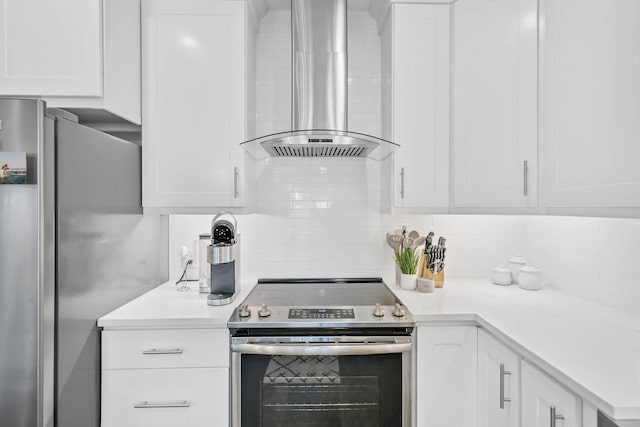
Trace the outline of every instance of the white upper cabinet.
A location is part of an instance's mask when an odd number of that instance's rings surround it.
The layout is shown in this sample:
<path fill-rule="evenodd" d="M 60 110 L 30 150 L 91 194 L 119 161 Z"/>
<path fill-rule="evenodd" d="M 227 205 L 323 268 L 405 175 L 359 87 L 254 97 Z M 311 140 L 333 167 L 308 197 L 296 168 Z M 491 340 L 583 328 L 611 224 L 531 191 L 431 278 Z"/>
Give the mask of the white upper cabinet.
<path fill-rule="evenodd" d="M 141 124 L 140 98 L 140 0 L 0 0 L 0 65 L 0 95 L 44 97 L 48 107 L 79 109 L 104 110 L 137 125 Z"/>
<path fill-rule="evenodd" d="M 102 92 L 102 29 L 101 0 L 0 0 L 0 82 L 0 94 L 19 96 L 41 96 L 46 95 L 69 96 L 100 96 Z"/>
<path fill-rule="evenodd" d="M 101 64 L 100 73 L 101 83 L 99 96 L 81 96 L 72 97 L 72 93 L 64 96 L 49 96 L 45 98 L 48 106 L 62 108 L 103 110 L 116 115 L 136 125 L 141 125 L 141 91 L 140 0 L 102 0 L 102 21 Z"/>
<path fill-rule="evenodd" d="M 239 147 L 246 134 L 246 13 L 247 5 L 244 1 L 174 0 L 143 0 L 143 136 L 143 207 L 148 208 L 190 208 L 235 207 L 244 205 L 244 150 Z"/>
<path fill-rule="evenodd" d="M 383 90 L 382 96 L 383 136 L 401 146 L 393 155 L 392 203 L 394 207 L 407 208 L 445 208 L 449 206 L 449 117 L 450 5 L 444 4 L 394 3 L 382 30 L 382 68 Z"/>
<path fill-rule="evenodd" d="M 543 117 L 543 148 L 545 205 L 552 207 L 640 207 L 640 169 L 637 164 L 640 157 L 640 62 L 637 55 L 640 50 L 640 3 L 636 0 L 619 0 L 611 2 L 592 0 L 541 0 L 541 10 L 544 27 L 542 47 L 543 89 L 542 93 Z"/>
<path fill-rule="evenodd" d="M 455 194 L 454 206 L 459 207 L 537 207 L 538 69 L 537 65 L 538 55 L 537 41 L 538 35 L 537 0 L 460 0 L 454 4 L 453 83 L 453 127 Z"/>

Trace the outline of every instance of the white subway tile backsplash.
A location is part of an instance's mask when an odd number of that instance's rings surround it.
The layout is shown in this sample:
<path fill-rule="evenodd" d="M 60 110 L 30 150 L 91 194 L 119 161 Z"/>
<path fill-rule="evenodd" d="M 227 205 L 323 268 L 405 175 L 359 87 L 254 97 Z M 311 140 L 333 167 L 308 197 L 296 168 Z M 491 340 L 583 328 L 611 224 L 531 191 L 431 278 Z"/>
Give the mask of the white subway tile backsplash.
<path fill-rule="evenodd" d="M 525 256 L 543 270 L 550 286 L 556 287 L 594 301 L 636 314 L 640 315 L 640 300 L 634 297 L 640 295 L 640 265 L 638 261 L 640 253 L 639 220 L 629 219 L 562 217 L 541 216 L 524 218 L 525 233 L 524 238 Z"/>

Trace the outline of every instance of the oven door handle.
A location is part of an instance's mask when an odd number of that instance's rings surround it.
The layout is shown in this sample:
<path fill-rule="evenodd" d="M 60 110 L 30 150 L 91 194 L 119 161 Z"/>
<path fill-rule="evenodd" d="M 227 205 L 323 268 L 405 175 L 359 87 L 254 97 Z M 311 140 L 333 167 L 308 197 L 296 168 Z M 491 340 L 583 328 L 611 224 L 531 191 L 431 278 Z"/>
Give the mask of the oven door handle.
<path fill-rule="evenodd" d="M 369 343 L 347 344 L 299 344 L 295 345 L 285 344 L 263 344 L 243 343 L 241 344 L 230 344 L 231 351 L 244 354 L 271 355 L 281 355 L 304 356 L 316 355 L 327 356 L 341 356 L 385 354 L 412 352 L 412 343 Z"/>

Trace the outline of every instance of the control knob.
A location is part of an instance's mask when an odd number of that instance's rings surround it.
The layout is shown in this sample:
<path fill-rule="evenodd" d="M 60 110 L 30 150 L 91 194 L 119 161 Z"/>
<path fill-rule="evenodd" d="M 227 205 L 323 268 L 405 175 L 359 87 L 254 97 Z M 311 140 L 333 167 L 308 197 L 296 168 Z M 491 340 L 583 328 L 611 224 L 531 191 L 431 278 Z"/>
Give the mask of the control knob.
<path fill-rule="evenodd" d="M 264 317 L 268 317 L 271 315 L 271 311 L 270 310 L 267 306 L 266 304 L 262 304 L 262 305 L 258 313 L 259 317 L 263 318 Z"/>
<path fill-rule="evenodd" d="M 240 306 L 238 313 L 239 317 L 243 318 L 250 317 L 251 315 L 251 311 L 248 307 L 247 304 L 244 304 Z"/>
<path fill-rule="evenodd" d="M 392 315 L 396 317 L 404 317 L 405 313 L 405 311 L 404 309 L 400 303 L 395 303 L 395 308 L 392 312 Z"/>
<path fill-rule="evenodd" d="M 384 310 L 379 303 L 376 303 L 375 307 L 372 313 L 375 317 L 383 317 L 385 313 L 384 314 Z"/>

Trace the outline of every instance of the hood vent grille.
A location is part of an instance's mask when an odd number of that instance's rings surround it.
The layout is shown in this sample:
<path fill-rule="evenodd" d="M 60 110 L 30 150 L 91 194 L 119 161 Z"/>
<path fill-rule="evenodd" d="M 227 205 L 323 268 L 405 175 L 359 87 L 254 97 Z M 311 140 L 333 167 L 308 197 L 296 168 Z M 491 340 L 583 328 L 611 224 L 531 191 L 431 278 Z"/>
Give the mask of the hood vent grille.
<path fill-rule="evenodd" d="M 319 146 L 312 145 L 308 146 L 271 146 L 271 154 L 276 157 L 362 157 L 366 155 L 367 147 L 361 146 Z"/>

